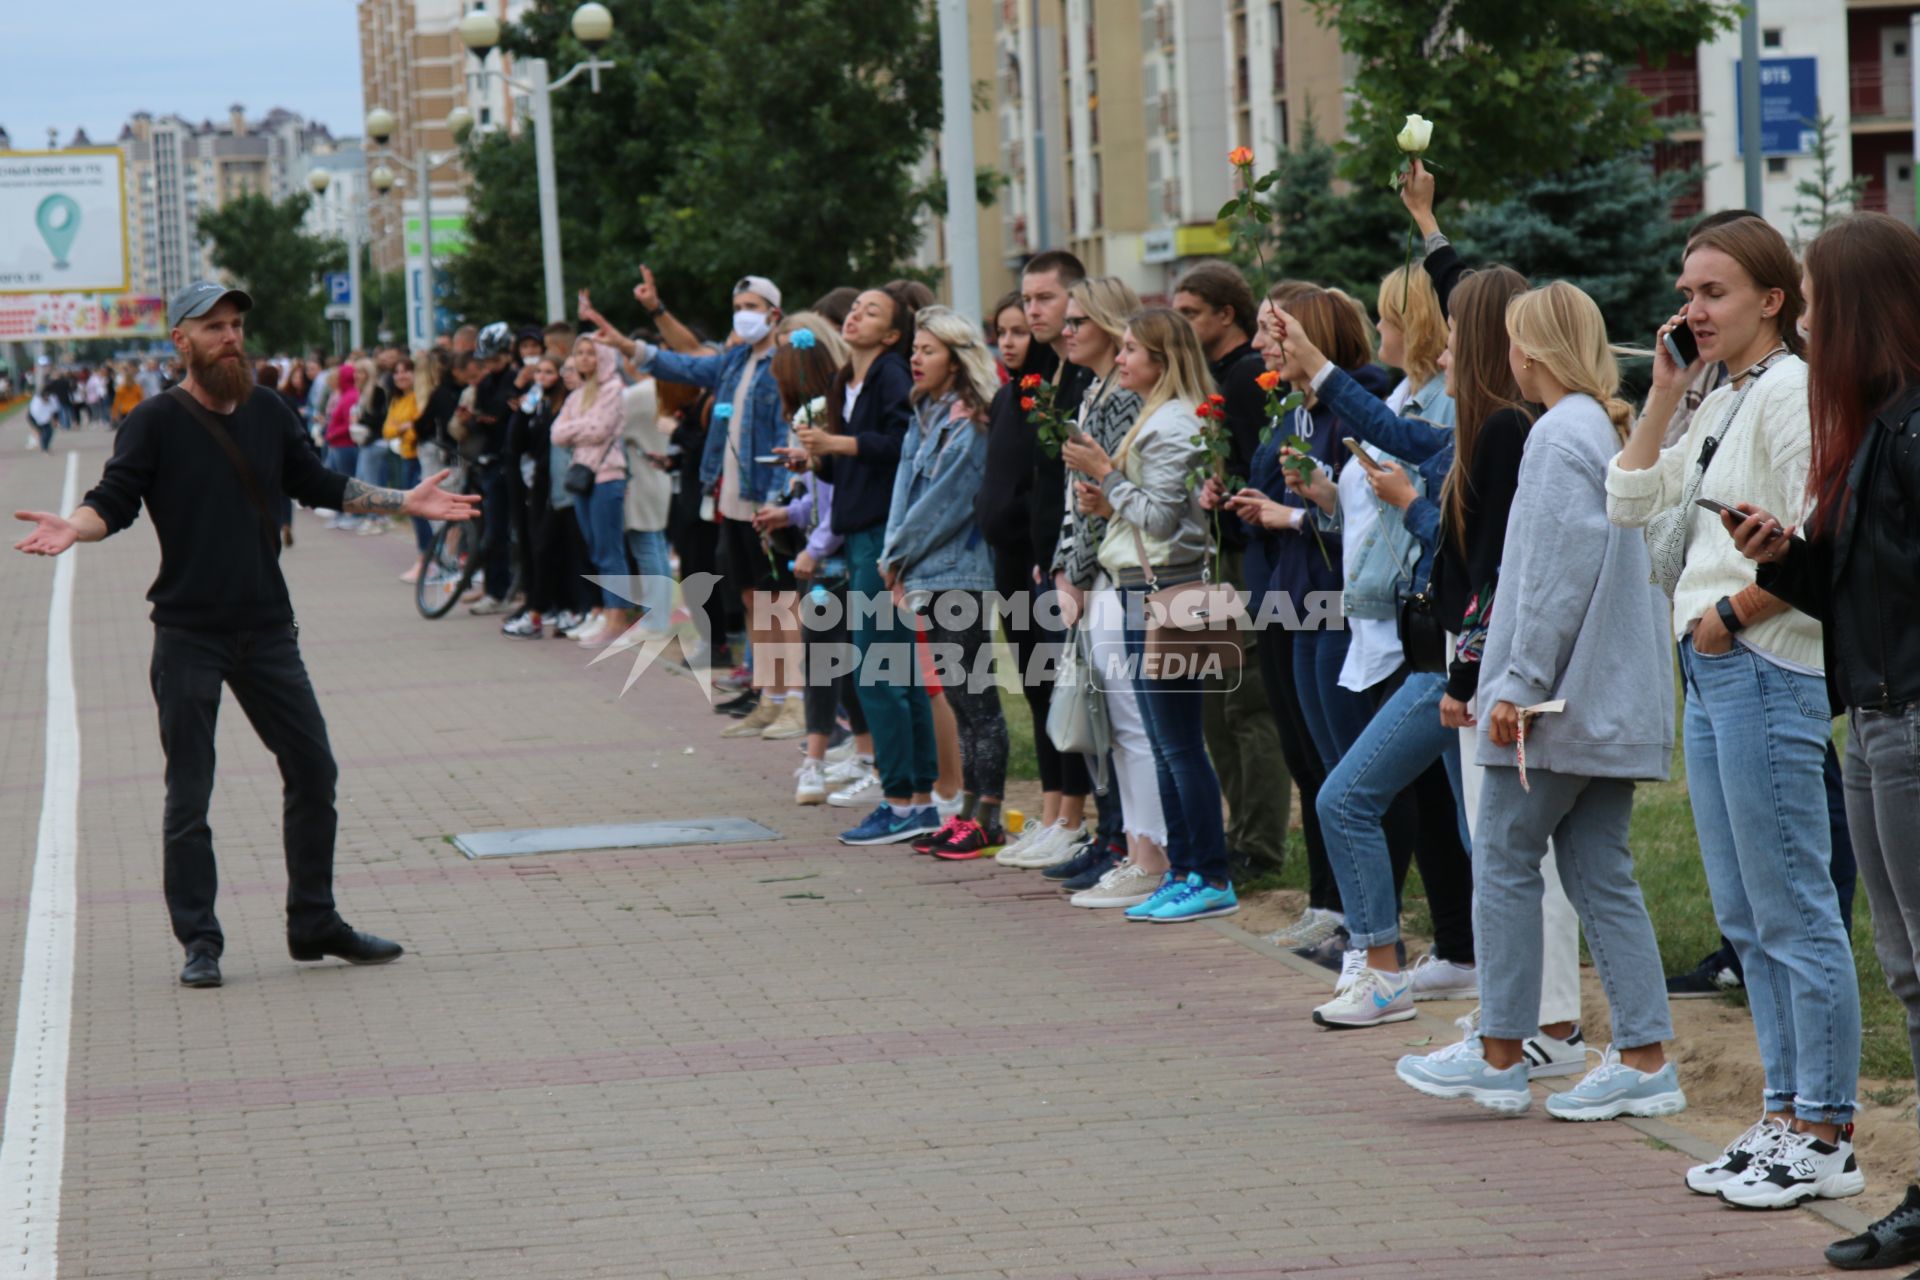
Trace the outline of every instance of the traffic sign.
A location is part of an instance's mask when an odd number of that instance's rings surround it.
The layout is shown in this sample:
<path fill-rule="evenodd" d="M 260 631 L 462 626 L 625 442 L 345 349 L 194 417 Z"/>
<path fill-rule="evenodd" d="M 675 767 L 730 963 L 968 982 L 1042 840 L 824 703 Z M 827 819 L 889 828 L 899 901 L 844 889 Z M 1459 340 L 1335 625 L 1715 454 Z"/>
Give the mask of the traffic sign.
<path fill-rule="evenodd" d="M 353 303 L 351 275 L 345 272 L 326 273 L 325 280 L 329 304 L 346 305 Z"/>

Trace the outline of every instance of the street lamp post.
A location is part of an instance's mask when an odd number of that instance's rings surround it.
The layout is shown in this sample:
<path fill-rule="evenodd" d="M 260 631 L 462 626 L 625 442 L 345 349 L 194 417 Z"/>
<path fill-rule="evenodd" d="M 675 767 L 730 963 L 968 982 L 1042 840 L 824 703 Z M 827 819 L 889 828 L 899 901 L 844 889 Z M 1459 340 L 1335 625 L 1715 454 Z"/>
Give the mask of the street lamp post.
<path fill-rule="evenodd" d="M 599 71 L 612 69 L 615 64 L 598 58 L 596 51 L 612 36 L 613 15 L 602 4 L 590 2 L 578 6 L 571 19 L 572 33 L 594 55 L 556 80 L 550 80 L 545 59 L 526 59 L 526 81 L 518 81 L 484 64 L 487 54 L 498 42 L 502 31 L 497 19 L 482 10 L 469 13 L 457 27 L 460 38 L 481 65 L 473 76 L 483 84 L 496 75 L 504 84 L 527 95 L 533 119 L 537 185 L 541 230 L 546 318 L 549 323 L 566 319 L 551 117 L 551 92 L 567 84 L 586 71 L 593 92 L 599 92 Z"/>
<path fill-rule="evenodd" d="M 415 181 L 420 207 L 421 231 L 421 277 L 422 319 L 419 336 L 422 346 L 431 346 L 437 334 L 434 269 L 432 253 L 431 170 L 458 159 L 458 149 L 434 154 L 421 147 L 414 150 Z M 390 156 L 387 145 L 395 129 L 395 118 L 383 107 L 377 106 L 368 113 L 364 125 L 367 137 L 377 145 L 373 155 L 377 158 Z M 458 143 L 472 127 L 473 117 L 466 108 L 456 106 L 448 115 L 445 122 L 450 133 Z M 388 186 L 393 185 L 391 171 L 383 163 L 375 172 L 376 182 L 380 173 L 388 174 Z M 404 242 L 404 218 L 401 234 Z"/>
<path fill-rule="evenodd" d="M 356 204 L 348 209 L 348 221 L 346 238 L 349 254 L 349 277 L 352 300 L 349 310 L 349 350 L 363 350 L 363 328 L 362 311 L 364 304 L 361 288 L 360 254 L 367 237 L 363 224 L 364 206 Z M 331 174 L 324 169 L 315 169 L 308 174 L 308 186 L 317 196 L 325 194 L 331 184 Z M 374 171 L 370 180 L 380 194 L 385 194 L 393 184 L 392 172 L 383 165 Z"/>

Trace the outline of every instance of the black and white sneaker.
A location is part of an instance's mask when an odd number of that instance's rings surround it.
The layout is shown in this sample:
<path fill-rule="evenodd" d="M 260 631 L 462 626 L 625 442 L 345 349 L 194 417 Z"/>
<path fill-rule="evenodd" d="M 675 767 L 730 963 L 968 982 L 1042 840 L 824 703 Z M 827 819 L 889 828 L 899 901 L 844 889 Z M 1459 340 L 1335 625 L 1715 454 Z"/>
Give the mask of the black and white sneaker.
<path fill-rule="evenodd" d="M 1826 1249 L 1825 1256 L 1830 1264 L 1844 1270 L 1891 1268 L 1920 1261 L 1920 1186 L 1908 1185 L 1903 1201 L 1884 1217 L 1870 1225 L 1864 1233 L 1835 1242 Z"/>
<path fill-rule="evenodd" d="M 1854 1157 L 1852 1124 L 1843 1126 L 1834 1143 L 1828 1143 L 1807 1132 L 1788 1132 L 1766 1156 L 1756 1159 L 1742 1175 L 1718 1188 L 1721 1200 L 1737 1207 L 1756 1209 L 1785 1209 L 1812 1198 L 1844 1198 L 1862 1193 L 1866 1183 Z"/>
<path fill-rule="evenodd" d="M 1755 1161 L 1766 1158 L 1789 1131 L 1784 1121 L 1768 1117 L 1764 1117 L 1731 1142 L 1715 1160 L 1689 1168 L 1684 1178 L 1690 1190 L 1703 1195 L 1715 1195 L 1724 1186 L 1740 1178 Z"/>
<path fill-rule="evenodd" d="M 1707 998 L 1720 996 L 1743 989 L 1744 985 L 1741 975 L 1734 966 L 1730 948 L 1724 947 L 1706 956 L 1692 971 L 1668 977 L 1666 982 L 1669 999 Z"/>

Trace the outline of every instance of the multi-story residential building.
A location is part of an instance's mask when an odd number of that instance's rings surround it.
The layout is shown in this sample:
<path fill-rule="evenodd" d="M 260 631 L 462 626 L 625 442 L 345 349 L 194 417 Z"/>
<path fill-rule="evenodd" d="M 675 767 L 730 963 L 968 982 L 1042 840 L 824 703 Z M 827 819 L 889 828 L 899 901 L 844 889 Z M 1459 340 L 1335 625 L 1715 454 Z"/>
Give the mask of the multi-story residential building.
<path fill-rule="evenodd" d="M 331 142 L 325 149 L 317 149 L 303 156 L 297 172 L 297 189 L 308 193 L 311 203 L 306 219 L 306 229 L 312 234 L 348 241 L 357 229 L 365 235 L 365 205 L 367 194 L 367 170 L 360 138 L 342 138 Z M 330 179 L 325 192 L 313 193 L 307 183 L 308 175 L 315 170 L 326 170 Z"/>

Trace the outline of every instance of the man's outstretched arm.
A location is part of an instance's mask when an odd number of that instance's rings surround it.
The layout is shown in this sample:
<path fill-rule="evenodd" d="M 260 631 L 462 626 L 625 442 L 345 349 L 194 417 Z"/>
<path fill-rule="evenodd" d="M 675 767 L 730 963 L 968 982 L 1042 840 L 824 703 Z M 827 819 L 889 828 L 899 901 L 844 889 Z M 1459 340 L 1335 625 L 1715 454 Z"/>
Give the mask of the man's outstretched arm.
<path fill-rule="evenodd" d="M 405 515 L 430 520 L 464 520 L 478 517 L 481 498 L 478 494 L 450 493 L 439 487 L 451 472 L 444 470 L 425 478 L 410 491 L 373 486 L 357 479 L 347 479 L 341 511 L 351 514 L 374 514 Z"/>
<path fill-rule="evenodd" d="M 373 486 L 354 478 L 348 478 L 346 485 L 342 511 L 352 514 L 401 514 L 404 510 L 407 492 L 403 490 Z"/>
<path fill-rule="evenodd" d="M 110 531 L 106 522 L 95 509 L 87 505 L 80 505 L 69 517 L 63 518 L 53 512 L 18 511 L 14 513 L 16 519 L 33 523 L 34 530 L 14 545 L 14 549 L 30 554 L 52 556 L 59 555 L 77 542 L 97 542 L 107 537 Z"/>

